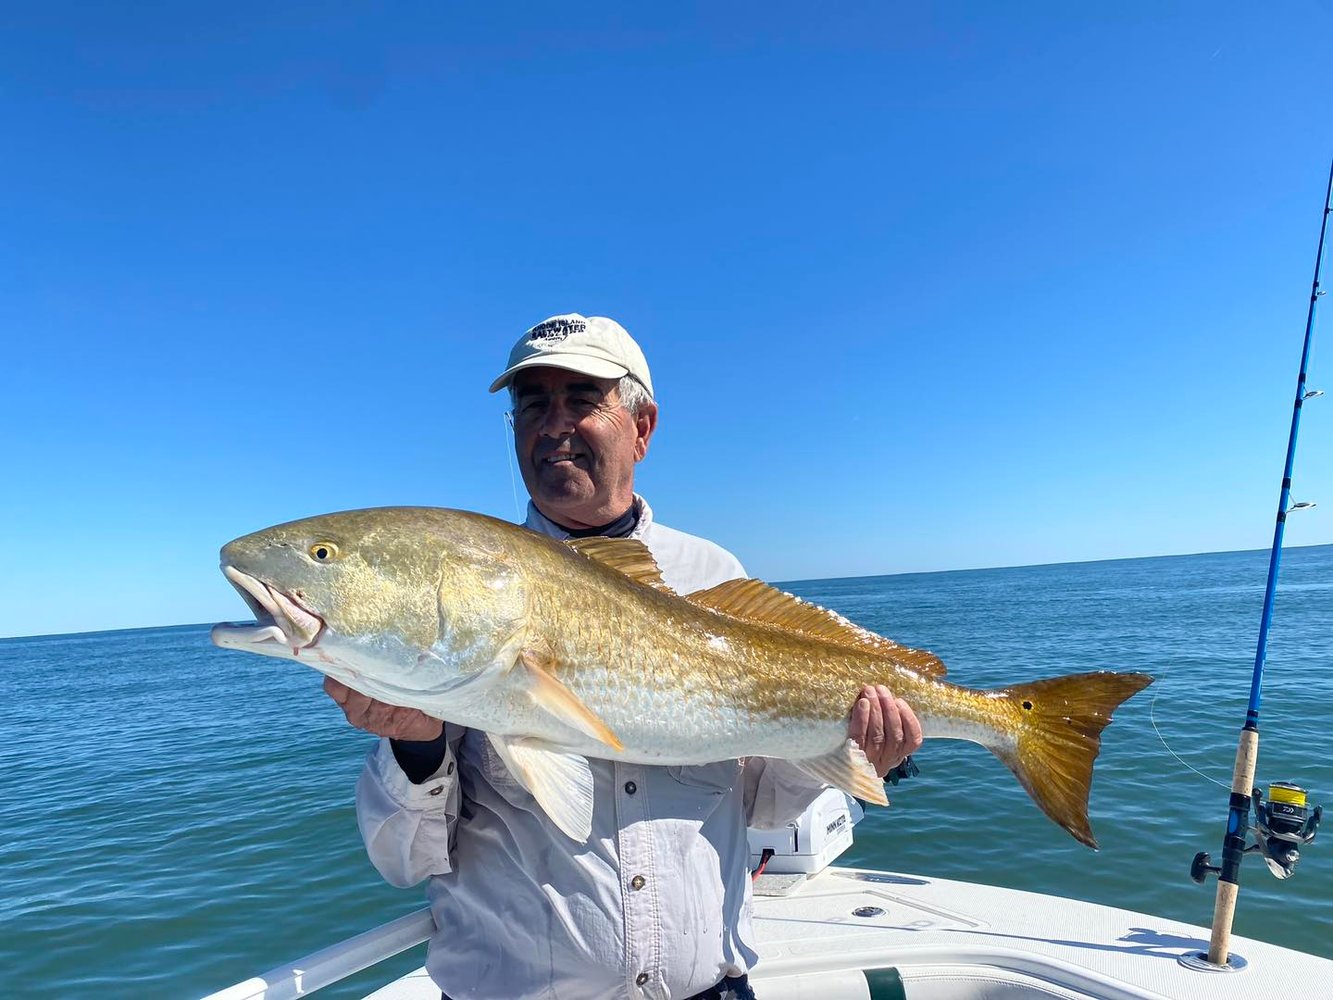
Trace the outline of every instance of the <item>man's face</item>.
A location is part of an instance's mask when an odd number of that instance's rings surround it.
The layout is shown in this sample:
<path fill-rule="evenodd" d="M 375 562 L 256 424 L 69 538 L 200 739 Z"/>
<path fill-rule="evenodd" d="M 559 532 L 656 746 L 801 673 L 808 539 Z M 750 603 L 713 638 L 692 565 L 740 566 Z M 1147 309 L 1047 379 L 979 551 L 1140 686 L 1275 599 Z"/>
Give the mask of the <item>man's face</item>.
<path fill-rule="evenodd" d="M 601 379 L 557 368 L 533 367 L 515 375 L 514 429 L 517 460 L 528 491 L 540 512 L 565 527 L 579 529 L 603 525 L 625 513 L 632 501 L 634 464 L 645 456 L 658 414 L 654 403 L 644 404 L 636 418 L 621 404 L 614 379 Z"/>

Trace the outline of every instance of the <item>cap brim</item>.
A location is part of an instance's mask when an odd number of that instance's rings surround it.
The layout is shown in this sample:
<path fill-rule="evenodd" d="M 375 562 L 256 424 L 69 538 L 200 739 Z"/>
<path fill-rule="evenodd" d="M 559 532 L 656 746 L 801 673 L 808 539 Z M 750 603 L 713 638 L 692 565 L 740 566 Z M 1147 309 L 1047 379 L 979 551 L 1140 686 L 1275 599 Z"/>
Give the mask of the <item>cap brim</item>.
<path fill-rule="evenodd" d="M 490 386 L 489 392 L 494 393 L 508 385 L 517 372 L 528 368 L 541 367 L 553 367 L 599 378 L 618 379 L 628 374 L 628 369 L 624 366 L 611 361 L 582 355 L 564 354 L 552 352 L 532 356 L 506 369 Z"/>

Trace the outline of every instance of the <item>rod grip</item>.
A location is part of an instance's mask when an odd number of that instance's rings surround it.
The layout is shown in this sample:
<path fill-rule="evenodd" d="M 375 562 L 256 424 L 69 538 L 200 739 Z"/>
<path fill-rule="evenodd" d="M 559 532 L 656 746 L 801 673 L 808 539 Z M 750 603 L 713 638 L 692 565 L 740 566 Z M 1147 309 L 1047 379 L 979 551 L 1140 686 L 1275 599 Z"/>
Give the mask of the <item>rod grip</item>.
<path fill-rule="evenodd" d="M 1233 773 L 1232 792 L 1242 795 L 1249 799 L 1253 788 L 1257 764 L 1259 733 L 1254 729 L 1242 729 Z"/>
<path fill-rule="evenodd" d="M 1233 773 L 1232 802 L 1224 845 L 1223 874 L 1219 879 L 1212 926 L 1208 958 L 1211 964 L 1225 967 L 1230 956 L 1230 939 L 1239 887 L 1239 870 L 1248 824 L 1248 806 L 1256 769 L 1259 737 L 1257 729 L 1246 728 L 1241 731 Z"/>
<path fill-rule="evenodd" d="M 1235 908 L 1239 890 L 1238 883 L 1219 881 L 1215 904 L 1208 957 L 1209 963 L 1219 966 L 1226 966 L 1230 956 L 1230 941 Z"/>

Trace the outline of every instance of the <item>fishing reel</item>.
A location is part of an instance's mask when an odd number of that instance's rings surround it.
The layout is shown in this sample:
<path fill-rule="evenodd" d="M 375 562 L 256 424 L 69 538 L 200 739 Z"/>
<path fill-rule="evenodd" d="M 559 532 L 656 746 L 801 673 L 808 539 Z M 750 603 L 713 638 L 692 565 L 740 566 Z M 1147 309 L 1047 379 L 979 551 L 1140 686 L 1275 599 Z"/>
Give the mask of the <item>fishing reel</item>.
<path fill-rule="evenodd" d="M 1322 806 L 1314 806 L 1312 810 L 1307 807 L 1307 792 L 1295 784 L 1284 782 L 1270 783 L 1268 803 L 1264 802 L 1262 794 L 1258 788 L 1253 789 L 1252 796 L 1259 842 L 1247 850 L 1257 851 L 1262 850 L 1265 862 L 1274 876 L 1282 880 L 1291 876 L 1299 860 L 1299 848 L 1314 841 L 1322 816 Z"/>
<path fill-rule="evenodd" d="M 1271 873 L 1278 879 L 1289 879 L 1300 859 L 1300 848 L 1314 841 L 1322 816 L 1322 806 L 1309 807 L 1306 790 L 1290 782 L 1272 782 L 1269 787 L 1268 801 L 1264 800 L 1263 793 L 1257 787 L 1252 790 L 1252 802 L 1255 818 L 1256 843 L 1244 847 L 1244 854 L 1260 853 Z M 1192 862 L 1190 874 L 1195 883 L 1204 884 L 1208 874 L 1221 872 L 1221 867 L 1211 865 L 1208 852 L 1199 852 Z"/>

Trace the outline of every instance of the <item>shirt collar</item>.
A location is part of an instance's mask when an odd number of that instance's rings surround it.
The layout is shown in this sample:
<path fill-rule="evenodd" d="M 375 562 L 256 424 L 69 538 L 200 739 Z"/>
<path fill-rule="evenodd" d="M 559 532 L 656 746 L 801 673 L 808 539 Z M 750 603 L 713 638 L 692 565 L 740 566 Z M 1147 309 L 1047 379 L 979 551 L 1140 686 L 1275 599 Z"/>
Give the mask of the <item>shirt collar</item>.
<path fill-rule="evenodd" d="M 569 539 L 569 533 L 565 528 L 552 521 L 539 511 L 529 499 L 525 526 L 530 529 L 560 540 Z M 633 502 L 639 507 L 639 517 L 636 525 L 629 535 L 629 538 L 642 539 L 652 520 L 652 511 L 646 500 L 636 493 Z"/>

